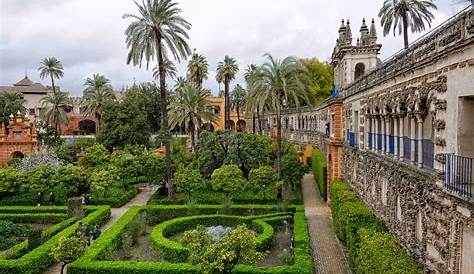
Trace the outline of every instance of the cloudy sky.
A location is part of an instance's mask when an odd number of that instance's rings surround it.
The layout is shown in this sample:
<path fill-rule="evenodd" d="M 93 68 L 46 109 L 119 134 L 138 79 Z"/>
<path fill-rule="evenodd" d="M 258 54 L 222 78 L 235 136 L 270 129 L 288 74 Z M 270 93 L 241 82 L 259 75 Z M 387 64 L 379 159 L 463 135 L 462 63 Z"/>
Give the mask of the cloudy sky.
<path fill-rule="evenodd" d="M 150 71 L 126 64 L 126 50 L 124 31 L 129 21 L 121 18 L 124 13 L 136 13 L 136 6 L 132 0 L 0 0 L 0 85 L 10 85 L 21 79 L 27 70 L 30 79 L 47 85 L 49 81 L 40 79 L 37 70 L 40 60 L 45 57 L 54 56 L 63 62 L 66 76 L 58 82 L 60 86 L 74 95 L 82 95 L 84 79 L 95 73 L 105 74 L 111 81 L 114 88 L 119 89 L 132 83 L 152 80 Z M 241 70 L 234 84 L 242 82 L 244 68 L 251 63 L 260 64 L 263 60 L 262 55 L 267 52 L 279 57 L 284 57 L 289 55 L 301 57 L 316 57 L 322 60 L 329 60 L 337 36 L 337 32 L 341 18 L 350 19 L 354 37 L 358 32 L 363 17 L 369 19 L 376 17 L 379 40 L 383 45 L 380 58 L 384 59 L 399 50 L 403 44 L 402 37 L 382 37 L 377 14 L 383 0 L 179 0 L 179 5 L 183 11 L 182 16 L 192 24 L 190 35 L 190 46 L 206 56 L 210 65 L 210 76 L 204 85 L 217 93 L 218 86 L 214 79 L 217 64 L 226 54 L 237 59 Z M 438 25 L 464 7 L 460 0 L 434 0 L 438 6 L 434 25 Z M 181 74 L 185 73 L 185 62 L 179 65 Z M 409 37 L 413 40 L 418 35 Z"/>

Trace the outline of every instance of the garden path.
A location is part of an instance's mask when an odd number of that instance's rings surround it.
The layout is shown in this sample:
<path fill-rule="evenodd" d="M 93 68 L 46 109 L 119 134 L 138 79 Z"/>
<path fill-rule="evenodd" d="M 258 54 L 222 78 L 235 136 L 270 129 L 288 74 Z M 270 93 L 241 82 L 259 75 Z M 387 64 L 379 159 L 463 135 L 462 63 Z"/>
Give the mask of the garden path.
<path fill-rule="evenodd" d="M 315 185 L 313 174 L 306 174 L 302 181 L 302 185 L 305 214 L 308 220 L 313 256 L 314 273 L 321 274 L 342 274 L 351 273 L 343 249 L 336 236 L 334 231 L 330 209 L 320 195 L 318 189 Z"/>
<path fill-rule="evenodd" d="M 130 207 L 137 205 L 145 205 L 151 196 L 158 188 L 152 187 L 146 187 L 140 189 L 140 193 L 138 194 L 126 204 L 119 208 L 111 208 L 111 214 L 110 218 L 107 223 L 104 224 L 101 228 L 102 232 L 106 230 L 112 226 Z M 44 274 L 59 274 L 61 271 L 61 267 L 62 263 L 57 263 L 45 270 Z"/>

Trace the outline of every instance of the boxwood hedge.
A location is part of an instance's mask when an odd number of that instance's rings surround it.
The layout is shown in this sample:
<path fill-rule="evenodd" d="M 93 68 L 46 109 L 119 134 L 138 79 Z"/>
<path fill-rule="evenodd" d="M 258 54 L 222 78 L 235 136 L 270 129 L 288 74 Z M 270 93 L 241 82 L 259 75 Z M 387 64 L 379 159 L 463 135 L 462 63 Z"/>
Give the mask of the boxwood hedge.
<path fill-rule="evenodd" d="M 326 156 L 318 149 L 317 148 L 313 148 L 312 155 L 312 168 L 315 182 L 319 190 L 321 196 L 325 201 L 327 198 L 327 180 L 326 175 L 327 165 Z"/>
<path fill-rule="evenodd" d="M 273 267 L 262 267 L 238 265 L 231 273 L 298 273 L 307 274 L 312 273 L 312 261 L 307 224 L 304 214 L 304 209 L 300 206 L 290 206 L 284 210 L 276 206 L 264 205 L 238 205 L 232 206 L 226 210 L 223 206 L 211 205 L 199 205 L 190 210 L 187 206 L 175 205 L 177 206 L 164 205 L 162 206 L 152 206 L 132 207 L 110 228 L 101 235 L 88 250 L 86 254 L 68 266 L 68 274 L 107 274 L 154 273 L 200 273 L 199 266 L 186 263 L 156 262 L 128 261 L 106 261 L 107 254 L 120 247 L 121 237 L 127 230 L 131 222 L 142 212 L 147 212 L 149 223 L 161 223 L 176 218 L 204 214 L 216 214 L 216 212 L 239 215 L 260 215 L 255 221 L 276 222 L 278 218 L 285 219 L 290 211 L 294 222 L 295 263 L 293 265 Z M 268 233 L 261 232 L 260 236 L 268 237 Z M 252 216 L 247 218 L 251 220 L 256 216 Z M 278 211 L 281 214 L 273 214 Z"/>
<path fill-rule="evenodd" d="M 382 220 L 376 217 L 374 213 L 360 200 L 355 192 L 344 182 L 338 182 L 336 181 L 331 183 L 332 214 L 335 231 L 337 236 L 346 247 L 348 249 L 350 266 L 355 273 L 384 273 L 388 274 L 403 273 L 422 273 L 412 258 L 398 245 L 393 237 L 386 228 Z M 378 265 L 385 265 L 378 269 Z M 383 241 L 377 240 L 378 238 L 383 239 Z"/>
<path fill-rule="evenodd" d="M 24 242 L 14 247 L 17 252 L 24 253 L 19 259 L 6 259 L 4 256 L 0 257 L 0 273 L 5 274 L 37 274 L 41 273 L 55 261 L 49 253 L 52 247 L 56 246 L 61 236 L 69 236 L 74 234 L 78 225 L 78 221 L 71 224 L 71 220 L 70 218 L 61 223 L 57 224 L 57 227 L 53 226 L 47 232 L 55 235 L 41 245 L 28 252 L 25 248 L 19 245 L 27 245 L 27 241 Z M 110 216 L 111 211 L 109 206 L 89 206 L 88 208 L 89 214 L 80 221 L 93 225 L 100 225 L 106 222 Z M 61 227 L 65 228 L 59 232 L 58 231 Z M 57 213 L 44 213 L 47 214 L 59 214 Z M 22 208 L 21 207 L 17 207 L 18 211 Z M 39 211 L 44 210 L 39 207 Z M 31 208 L 26 210 L 29 210 L 27 211 L 31 212 Z M 71 225 L 66 227 L 66 223 Z M 6 210 L 14 210 L 10 208 Z M 65 212 L 65 207 L 61 207 L 64 209 Z"/>

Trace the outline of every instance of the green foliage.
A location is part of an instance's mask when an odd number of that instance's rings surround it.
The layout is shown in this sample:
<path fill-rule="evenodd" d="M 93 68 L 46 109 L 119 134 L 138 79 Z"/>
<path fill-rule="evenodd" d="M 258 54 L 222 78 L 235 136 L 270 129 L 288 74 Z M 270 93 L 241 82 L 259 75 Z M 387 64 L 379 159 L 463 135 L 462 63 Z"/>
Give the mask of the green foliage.
<path fill-rule="evenodd" d="M 69 237 L 61 236 L 57 246 L 51 249 L 50 253 L 56 261 L 61 261 L 67 263 L 74 261 L 85 253 L 86 248 L 87 244 L 87 240 L 82 237 L 71 236 Z"/>
<path fill-rule="evenodd" d="M 334 74 L 332 66 L 329 64 L 321 62 L 315 58 L 309 58 L 307 59 L 302 59 L 301 61 L 304 67 L 305 71 L 309 78 L 310 82 L 308 88 L 310 96 L 310 99 L 313 105 L 317 105 L 326 99 L 330 96 L 334 81 L 333 73 Z"/>
<path fill-rule="evenodd" d="M 34 193 L 39 192 L 46 192 L 49 188 L 53 186 L 55 176 L 56 172 L 51 166 L 42 164 L 31 168 L 26 171 L 25 176 L 27 185 L 26 183 L 23 187 Z"/>
<path fill-rule="evenodd" d="M 27 110 L 24 106 L 26 101 L 24 97 L 20 91 L 16 91 L 14 92 L 0 92 L 0 125 L 3 121 L 4 124 L 8 125 L 9 121 L 9 117 L 11 114 L 16 115 L 18 112 L 23 113 Z"/>
<path fill-rule="evenodd" d="M 104 109 L 102 120 L 102 129 L 97 138 L 97 140 L 110 150 L 114 148 L 122 148 L 128 145 L 142 145 L 149 146 L 149 141 L 151 136 L 149 123 L 148 124 L 146 115 L 138 102 L 144 99 L 141 95 L 135 92 L 127 92 L 122 101 L 118 102 L 115 101 L 107 103 Z"/>
<path fill-rule="evenodd" d="M 284 154 L 282 158 L 282 177 L 283 181 L 289 185 L 300 185 L 302 179 L 304 175 L 307 171 L 307 167 L 301 162 L 299 160 L 296 154 Z"/>
<path fill-rule="evenodd" d="M 355 273 L 379 273 L 380 270 L 384 273 L 420 273 L 416 263 L 398 246 L 393 238 L 387 230 L 382 220 L 378 219 L 371 211 L 357 196 L 346 183 L 334 181 L 331 186 L 332 216 L 336 234 L 343 244 L 347 247 L 349 255 L 349 260 L 351 267 Z"/>
<path fill-rule="evenodd" d="M 246 186 L 246 181 L 244 177 L 242 172 L 238 166 L 233 164 L 228 165 L 224 165 L 213 172 L 211 177 L 211 181 L 212 189 L 216 191 L 222 191 L 228 196 L 244 190 Z"/>
<path fill-rule="evenodd" d="M 147 178 L 148 182 L 156 184 L 161 184 L 165 178 L 166 172 L 166 164 L 164 158 L 155 154 L 151 152 L 144 152 L 137 156 L 137 159 L 142 169 L 141 172 Z"/>
<path fill-rule="evenodd" d="M 110 158 L 110 154 L 108 150 L 102 145 L 101 144 L 97 144 L 86 148 L 78 163 L 82 166 L 87 168 L 91 168 L 101 166 L 103 166 L 109 162 Z"/>
<path fill-rule="evenodd" d="M 24 178 L 21 172 L 12 167 L 7 167 L 3 168 L 0 168 L 0 194 L 5 193 L 9 193 L 16 192 L 18 191 L 20 186 L 22 185 Z"/>
<path fill-rule="evenodd" d="M 82 202 L 82 199 L 79 197 L 72 197 L 74 198 L 69 198 L 67 202 L 67 212 L 69 216 L 72 216 L 78 219 L 82 219 L 83 218 L 85 214 Z"/>
<path fill-rule="evenodd" d="M 17 237 L 27 237 L 29 229 L 28 225 L 18 224 L 12 223 L 14 222 L 4 220 L 0 220 L 0 250 L 4 250 L 15 244 L 17 241 Z"/>
<path fill-rule="evenodd" d="M 59 186 L 67 192 L 67 197 L 71 197 L 79 195 L 85 191 L 88 187 L 87 175 L 81 167 L 70 164 L 65 165 L 61 165 L 56 174 L 54 179 L 57 185 Z"/>
<path fill-rule="evenodd" d="M 275 189 L 279 186 L 278 181 L 277 175 L 273 168 L 269 166 L 262 166 L 256 169 L 252 169 L 249 174 L 249 184 L 251 188 L 255 191 L 261 191 L 264 193 Z"/>
<path fill-rule="evenodd" d="M 105 192 L 111 188 L 113 186 L 117 184 L 120 178 L 118 175 L 118 173 L 117 169 L 113 167 L 109 167 L 108 169 L 96 169 L 92 172 L 90 180 L 90 186 L 91 190 L 100 195 L 101 195 L 105 196 Z"/>
<path fill-rule="evenodd" d="M 401 273 L 412 274 L 421 274 L 423 272 L 416 264 L 410 256 L 398 245 L 393 236 L 385 232 L 380 232 L 363 228 L 359 230 L 360 242 L 360 247 L 355 265 L 355 273 L 380 273 L 397 274 Z"/>
<path fill-rule="evenodd" d="M 130 186 L 125 190 L 121 188 L 113 187 L 106 190 L 106 195 L 99 193 L 92 193 L 91 198 L 91 204 L 98 205 L 109 205 L 114 208 L 118 208 L 124 205 L 137 195 L 139 191 L 136 186 Z"/>
<path fill-rule="evenodd" d="M 327 166 L 326 157 L 319 149 L 315 148 L 313 148 L 312 155 L 312 168 L 315 182 L 319 190 L 321 196 L 325 201 L 327 198 L 327 181 L 326 174 Z"/>
<path fill-rule="evenodd" d="M 174 175 L 174 179 L 173 181 L 178 192 L 184 192 L 188 194 L 188 199 L 191 200 L 191 193 L 200 190 L 198 189 L 203 189 L 206 185 L 206 181 L 202 177 L 198 169 L 194 168 L 191 166 L 184 167 L 180 166 L 177 171 Z"/>

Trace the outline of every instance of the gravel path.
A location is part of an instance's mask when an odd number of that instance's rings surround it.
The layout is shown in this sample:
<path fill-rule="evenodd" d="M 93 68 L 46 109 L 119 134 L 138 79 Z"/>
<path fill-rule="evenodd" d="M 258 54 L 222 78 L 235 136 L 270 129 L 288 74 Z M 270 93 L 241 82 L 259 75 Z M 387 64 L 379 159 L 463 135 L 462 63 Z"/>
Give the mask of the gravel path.
<path fill-rule="evenodd" d="M 112 226 L 130 207 L 137 205 L 145 205 L 150 197 L 156 190 L 155 188 L 148 187 L 140 189 L 140 193 L 136 195 L 133 199 L 123 206 L 119 208 L 111 208 L 111 216 L 107 223 L 102 226 L 100 230 L 104 231 Z M 60 272 L 62 263 L 56 263 L 45 270 L 44 274 L 59 274 Z"/>
<path fill-rule="evenodd" d="M 320 197 L 319 191 L 315 185 L 312 174 L 306 174 L 303 179 L 302 183 L 305 212 L 308 222 L 313 254 L 314 273 L 321 274 L 340 274 L 351 273 L 343 250 L 338 240 L 335 235 L 333 227 L 330 208 L 326 204 Z"/>

